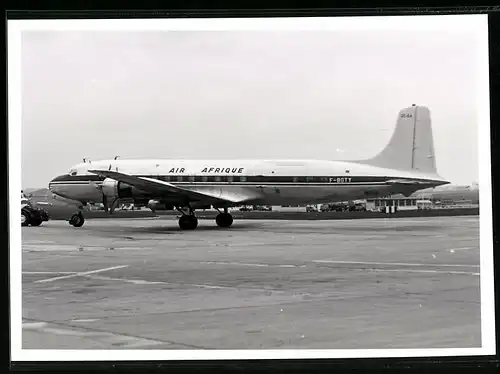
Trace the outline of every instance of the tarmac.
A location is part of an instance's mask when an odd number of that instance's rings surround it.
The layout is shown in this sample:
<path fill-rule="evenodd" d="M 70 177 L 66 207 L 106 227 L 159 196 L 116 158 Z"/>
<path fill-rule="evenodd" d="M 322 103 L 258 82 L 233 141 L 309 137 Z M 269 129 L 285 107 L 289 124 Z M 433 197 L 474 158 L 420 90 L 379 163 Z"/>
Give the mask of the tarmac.
<path fill-rule="evenodd" d="M 479 272 L 479 216 L 325 221 L 236 220 L 230 229 L 219 229 L 213 220 L 201 220 L 196 231 L 180 231 L 175 217 L 131 219 L 87 220 L 82 228 L 75 228 L 63 221 L 44 222 L 41 227 L 23 227 L 23 348 L 51 349 L 325 349 L 452 348 L 481 347 Z"/>

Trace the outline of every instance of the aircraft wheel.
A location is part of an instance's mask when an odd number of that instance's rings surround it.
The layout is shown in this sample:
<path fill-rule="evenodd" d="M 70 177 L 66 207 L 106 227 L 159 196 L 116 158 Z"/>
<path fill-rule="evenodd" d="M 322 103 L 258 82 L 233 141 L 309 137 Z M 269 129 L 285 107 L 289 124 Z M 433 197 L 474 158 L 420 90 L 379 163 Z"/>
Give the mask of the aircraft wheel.
<path fill-rule="evenodd" d="M 21 215 L 21 226 L 25 227 L 29 225 L 30 223 L 30 219 L 29 215 L 25 212 L 22 212 Z"/>
<path fill-rule="evenodd" d="M 79 227 L 83 226 L 84 222 L 84 218 L 82 214 L 80 213 L 75 213 L 71 218 L 69 222 L 71 225 L 75 227 Z"/>
<path fill-rule="evenodd" d="M 216 223 L 219 227 L 223 228 L 227 228 L 231 226 L 233 222 L 233 218 L 231 214 L 227 213 L 221 213 L 216 216 Z"/>
<path fill-rule="evenodd" d="M 198 220 L 196 216 L 192 215 L 184 215 L 179 218 L 179 227 L 183 230 L 193 230 L 197 228 L 198 224 Z"/>

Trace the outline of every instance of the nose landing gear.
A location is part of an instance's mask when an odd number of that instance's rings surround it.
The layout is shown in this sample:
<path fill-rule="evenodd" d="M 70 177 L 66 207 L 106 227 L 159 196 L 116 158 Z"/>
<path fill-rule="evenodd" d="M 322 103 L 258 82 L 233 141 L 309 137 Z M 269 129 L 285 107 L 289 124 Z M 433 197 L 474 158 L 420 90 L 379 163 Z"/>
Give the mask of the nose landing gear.
<path fill-rule="evenodd" d="M 77 212 L 79 213 L 75 213 L 71 218 L 70 217 L 69 224 L 75 227 L 79 227 L 83 226 L 85 220 L 84 219 L 82 212 Z"/>

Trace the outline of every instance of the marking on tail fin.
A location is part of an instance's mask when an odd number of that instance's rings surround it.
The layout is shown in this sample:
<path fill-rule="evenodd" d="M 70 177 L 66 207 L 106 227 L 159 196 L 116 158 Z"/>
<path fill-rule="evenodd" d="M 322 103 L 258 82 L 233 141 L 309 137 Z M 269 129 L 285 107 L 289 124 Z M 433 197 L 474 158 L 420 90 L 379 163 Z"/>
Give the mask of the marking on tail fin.
<path fill-rule="evenodd" d="M 415 159 L 415 152 L 416 146 L 415 142 L 416 138 L 416 116 L 417 114 L 415 109 L 415 117 L 413 121 L 413 137 L 412 152 L 412 156 L 411 169 L 414 169 Z M 412 117 L 410 113 L 409 118 L 411 118 Z"/>

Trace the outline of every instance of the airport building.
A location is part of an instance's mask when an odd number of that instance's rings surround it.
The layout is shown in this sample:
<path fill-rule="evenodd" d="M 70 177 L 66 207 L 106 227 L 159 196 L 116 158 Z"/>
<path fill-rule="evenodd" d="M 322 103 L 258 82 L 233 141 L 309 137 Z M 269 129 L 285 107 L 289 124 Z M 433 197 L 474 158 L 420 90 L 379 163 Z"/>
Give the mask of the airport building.
<path fill-rule="evenodd" d="M 366 200 L 366 211 L 386 211 L 386 208 L 397 210 L 408 210 L 427 209 L 431 209 L 433 205 L 432 201 L 419 198 L 415 197 L 403 197 L 392 196 L 388 197 L 371 199 Z"/>
<path fill-rule="evenodd" d="M 272 211 L 281 212 L 306 212 L 307 210 L 307 206 L 305 205 L 276 205 L 272 206 Z"/>

